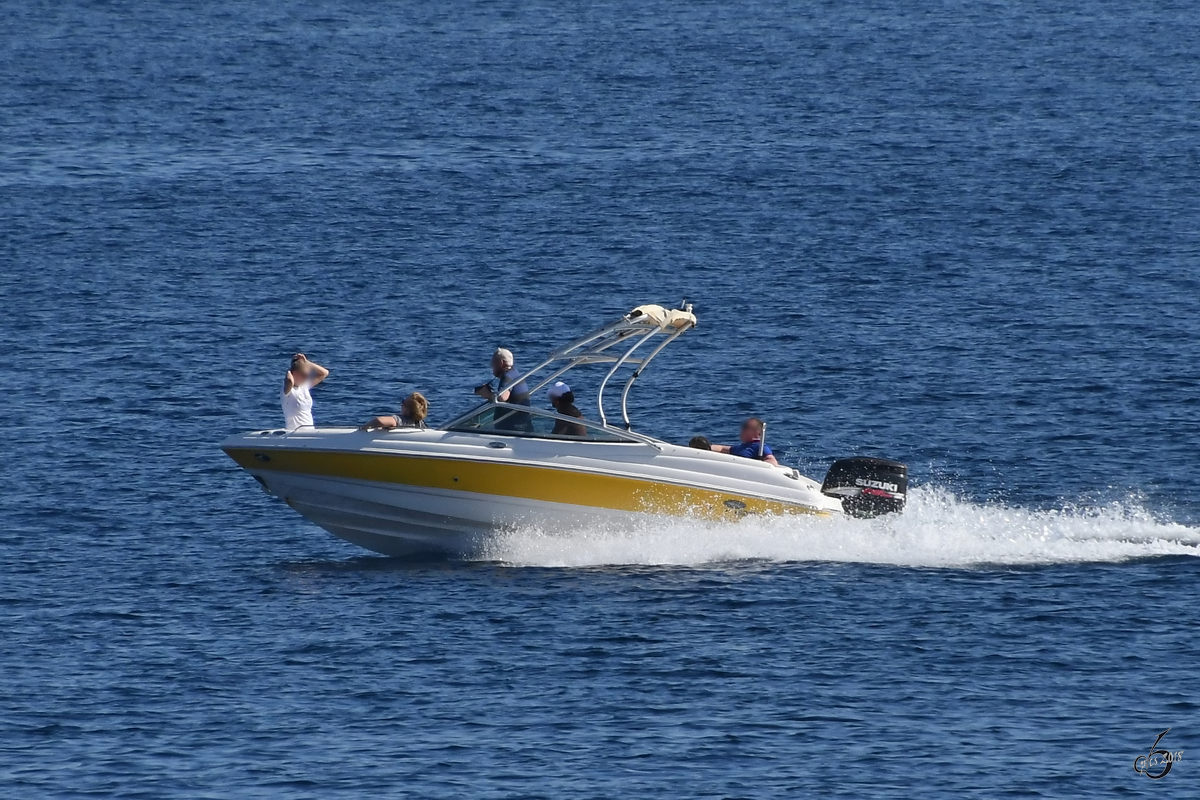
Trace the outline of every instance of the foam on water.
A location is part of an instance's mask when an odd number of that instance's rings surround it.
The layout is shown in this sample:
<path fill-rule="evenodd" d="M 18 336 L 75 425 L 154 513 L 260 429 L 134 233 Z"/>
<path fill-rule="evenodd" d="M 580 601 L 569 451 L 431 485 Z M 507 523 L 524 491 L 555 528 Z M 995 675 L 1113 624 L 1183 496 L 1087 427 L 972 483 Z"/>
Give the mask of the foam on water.
<path fill-rule="evenodd" d="M 859 562 L 911 566 L 956 567 L 984 564 L 1033 564 L 1083 562 L 1110 562 L 1165 555 L 1200 556 L 1200 529 L 1156 519 L 1136 503 L 1118 503 L 1106 506 L 1043 511 L 964 501 L 939 488 L 915 488 L 905 513 L 873 520 L 753 517 L 729 524 L 684 519 L 649 522 L 632 528 L 602 527 L 564 534 L 529 526 L 498 538 L 486 554 L 489 559 L 517 565 L 540 566 L 654 565 L 697 565 L 738 560 Z"/>

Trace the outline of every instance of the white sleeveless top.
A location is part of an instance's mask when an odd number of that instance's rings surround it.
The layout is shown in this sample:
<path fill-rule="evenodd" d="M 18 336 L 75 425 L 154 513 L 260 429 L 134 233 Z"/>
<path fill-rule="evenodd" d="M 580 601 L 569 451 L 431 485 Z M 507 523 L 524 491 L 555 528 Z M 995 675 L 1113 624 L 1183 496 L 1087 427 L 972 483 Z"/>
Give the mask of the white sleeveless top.
<path fill-rule="evenodd" d="M 312 414 L 311 380 L 300 384 L 295 384 L 291 393 L 281 392 L 282 407 L 285 418 L 285 429 L 290 432 L 302 427 L 310 427 L 314 426 Z"/>

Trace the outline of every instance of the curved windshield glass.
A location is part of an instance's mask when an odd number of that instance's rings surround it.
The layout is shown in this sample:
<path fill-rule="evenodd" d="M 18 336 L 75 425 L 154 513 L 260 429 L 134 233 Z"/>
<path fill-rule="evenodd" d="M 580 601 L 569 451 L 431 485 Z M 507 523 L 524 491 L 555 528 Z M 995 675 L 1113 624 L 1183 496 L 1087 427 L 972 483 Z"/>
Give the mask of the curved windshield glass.
<path fill-rule="evenodd" d="M 553 413 L 525 407 L 516 407 L 504 405 L 488 405 L 450 424 L 444 430 L 453 431 L 593 442 L 629 442 L 638 440 L 580 419 L 562 417 Z"/>

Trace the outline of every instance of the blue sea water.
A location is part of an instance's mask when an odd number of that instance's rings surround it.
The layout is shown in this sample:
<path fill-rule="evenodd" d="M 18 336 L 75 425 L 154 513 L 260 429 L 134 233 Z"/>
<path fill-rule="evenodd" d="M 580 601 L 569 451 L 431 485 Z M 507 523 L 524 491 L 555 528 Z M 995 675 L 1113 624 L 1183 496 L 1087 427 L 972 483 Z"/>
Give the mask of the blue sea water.
<path fill-rule="evenodd" d="M 0 497 L 0 797 L 1196 797 L 1200 740 L 1198 358 L 1200 326 L 1200 8 L 1184 2 L 860 2 L 315 3 L 0 3 L 0 406 L 5 422 Z M 553 530 L 514 530 L 483 561 L 405 561 L 373 556 L 332 538 L 262 492 L 217 449 L 228 433 L 279 425 L 278 390 L 289 354 L 301 349 L 333 372 L 315 394 L 318 423 L 361 422 L 420 389 L 438 422 L 470 404 L 467 390 L 497 344 L 528 360 L 637 304 L 694 301 L 701 326 L 658 360 L 633 395 L 634 424 L 666 439 L 732 436 L 745 414 L 763 415 L 785 460 L 818 477 L 835 456 L 879 453 L 909 462 L 916 489 L 903 518 L 822 526 L 792 520 L 658 524 L 564 536 Z M 1150 782 L 1131 767 L 1167 727 L 1162 746 L 1185 753 L 1164 780 Z"/>

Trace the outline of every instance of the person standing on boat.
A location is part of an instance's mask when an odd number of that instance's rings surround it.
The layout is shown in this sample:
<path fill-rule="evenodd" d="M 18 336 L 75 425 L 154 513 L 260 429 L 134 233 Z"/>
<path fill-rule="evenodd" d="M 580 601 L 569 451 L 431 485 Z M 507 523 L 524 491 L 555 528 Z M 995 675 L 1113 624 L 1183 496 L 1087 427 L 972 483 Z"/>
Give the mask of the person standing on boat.
<path fill-rule="evenodd" d="M 530 406 L 530 393 L 526 382 L 520 372 L 515 369 L 513 352 L 504 348 L 497 348 L 491 359 L 492 374 L 499 379 L 498 389 L 493 389 L 490 382 L 483 384 L 475 389 L 475 394 L 486 400 L 526 406 Z M 496 428 L 503 430 L 526 431 L 532 428 L 532 422 L 529 414 L 521 412 L 503 412 L 497 410 Z"/>
<path fill-rule="evenodd" d="M 290 432 L 302 427 L 313 427 L 311 389 L 326 379 L 329 374 L 329 370 L 311 361 L 302 353 L 298 353 L 293 356 L 290 367 L 285 376 L 281 400 L 285 421 L 285 429 Z"/>
<path fill-rule="evenodd" d="M 756 417 L 751 417 L 742 424 L 740 432 L 740 443 L 731 447 L 726 445 L 712 444 L 710 450 L 763 461 L 778 466 L 778 462 L 774 456 L 770 447 L 761 442 L 764 429 L 763 421 Z"/>
<path fill-rule="evenodd" d="M 492 374 L 499 379 L 499 392 L 493 389 L 490 382 L 475 388 L 475 394 L 489 401 L 506 402 L 522 405 L 530 405 L 530 391 L 520 372 L 515 369 L 513 352 L 504 348 L 497 348 L 491 359 Z"/>

